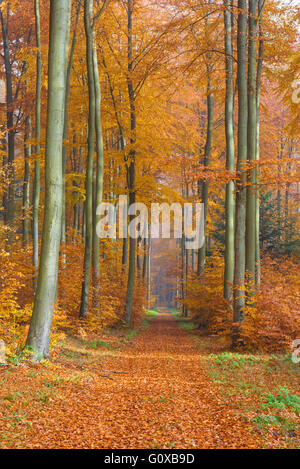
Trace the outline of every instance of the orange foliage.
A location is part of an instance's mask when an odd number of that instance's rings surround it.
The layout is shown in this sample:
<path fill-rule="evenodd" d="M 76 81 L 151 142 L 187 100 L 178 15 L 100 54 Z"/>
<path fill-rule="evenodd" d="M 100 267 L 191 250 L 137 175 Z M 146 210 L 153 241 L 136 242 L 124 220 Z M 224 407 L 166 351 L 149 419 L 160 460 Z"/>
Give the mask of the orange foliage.
<path fill-rule="evenodd" d="M 300 293 L 300 281 L 299 274 L 300 262 L 289 258 L 274 259 L 267 257 L 263 259 L 262 268 L 262 280 L 261 287 L 256 296 L 256 308 L 248 308 L 242 330 L 243 337 L 248 347 L 261 350 L 273 351 L 288 350 L 291 346 L 292 341 L 298 337 L 300 333 L 300 320 L 299 315 Z"/>
<path fill-rule="evenodd" d="M 262 275 L 261 284 L 255 295 L 254 302 L 255 306 L 249 306 L 245 308 L 245 320 L 240 329 L 241 334 L 240 339 L 242 346 L 248 349 L 274 352 L 288 350 L 291 346 L 293 340 L 300 336 L 300 321 L 299 314 L 300 294 L 299 261 L 288 257 L 276 259 L 266 256 L 262 261 Z M 217 249 L 207 260 L 205 271 L 199 280 L 194 274 L 190 276 L 188 283 L 188 294 L 185 302 L 192 318 L 202 327 L 207 327 L 210 333 L 230 337 L 232 333 L 232 321 L 233 315 L 230 305 L 226 303 L 223 297 L 223 274 L 224 266 L 223 257 Z"/>

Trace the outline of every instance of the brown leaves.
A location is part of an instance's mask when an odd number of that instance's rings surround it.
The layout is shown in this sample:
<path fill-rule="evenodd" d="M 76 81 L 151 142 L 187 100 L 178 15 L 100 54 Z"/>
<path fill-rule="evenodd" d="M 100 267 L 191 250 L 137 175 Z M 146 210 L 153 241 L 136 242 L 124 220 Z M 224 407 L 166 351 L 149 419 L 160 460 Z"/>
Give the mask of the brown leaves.
<path fill-rule="evenodd" d="M 218 394 L 206 371 L 206 367 L 196 345 L 191 340 L 176 324 L 168 313 L 153 319 L 150 327 L 137 336 L 134 344 L 119 351 L 115 350 L 113 356 L 100 349 L 82 359 L 73 355 L 72 361 L 81 360 L 83 370 L 75 373 L 70 366 L 69 357 L 65 366 L 61 364 L 53 367 L 35 367 L 31 365 L 16 369 L 4 385 L 10 387 L 15 398 L 9 411 L 10 415 L 17 410 L 29 425 L 17 422 L 14 427 L 5 425 L 5 430 L 9 436 L 8 447 L 37 448 L 205 448 L 262 447 L 263 443 L 253 435 L 246 424 L 242 422 L 232 407 L 224 404 L 224 398 Z M 111 375 L 113 370 L 113 380 L 104 379 L 102 375 Z M 6 408 L 2 416 L 5 423 L 5 416 Z"/>

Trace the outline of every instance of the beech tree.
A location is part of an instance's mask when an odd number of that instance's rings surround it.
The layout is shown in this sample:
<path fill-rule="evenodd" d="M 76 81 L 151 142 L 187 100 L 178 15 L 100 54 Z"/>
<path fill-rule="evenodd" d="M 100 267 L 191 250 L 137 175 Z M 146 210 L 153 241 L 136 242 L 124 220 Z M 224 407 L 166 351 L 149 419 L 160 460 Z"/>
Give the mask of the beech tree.
<path fill-rule="evenodd" d="M 46 141 L 46 169 L 45 173 L 46 179 L 45 207 L 40 264 L 37 287 L 30 327 L 27 339 L 27 345 L 33 350 L 33 360 L 39 360 L 48 356 L 49 352 L 51 325 L 57 286 L 58 258 L 61 233 L 62 195 L 62 153 L 64 118 L 64 103 L 66 88 L 66 50 L 68 49 L 71 5 L 71 0 L 53 0 L 50 5 L 49 36 L 48 94 Z"/>
<path fill-rule="evenodd" d="M 226 169 L 233 173 L 235 160 L 234 149 L 234 88 L 233 65 L 232 29 L 232 3 L 228 0 L 224 0 L 224 19 L 225 41 L 225 62 L 226 84 L 225 109 L 225 124 L 226 146 Z M 232 300 L 232 287 L 234 276 L 234 212 L 235 210 L 234 205 L 235 201 L 234 192 L 234 181 L 232 180 L 226 184 L 225 209 L 225 261 L 224 284 L 224 297 L 228 300 Z"/>
<path fill-rule="evenodd" d="M 245 261 L 245 265 L 247 277 L 247 293 L 249 297 L 254 295 L 255 280 L 256 238 L 256 230 L 255 226 L 256 220 L 256 184 L 255 174 L 256 172 L 255 165 L 257 145 L 256 135 L 257 129 L 257 89 L 256 85 L 257 67 L 257 54 L 256 50 L 257 46 L 257 0 L 249 0 L 249 6 L 248 21 L 249 25 L 248 32 L 248 79 L 247 83 L 248 89 L 248 107 L 247 130 L 247 161 L 248 165 L 247 172 L 246 227 L 246 247 L 245 251 L 246 255 Z"/>
<path fill-rule="evenodd" d="M 127 82 L 130 111 L 130 149 L 129 153 L 126 157 L 126 174 L 129 197 L 129 206 L 135 203 L 135 159 L 136 153 L 135 149 L 136 137 L 136 120 L 135 99 L 135 95 L 132 75 L 133 69 L 133 28 L 132 24 L 133 16 L 134 0 L 128 0 L 127 3 L 128 31 L 127 54 L 128 59 L 127 70 Z M 129 263 L 127 289 L 125 308 L 125 319 L 127 324 L 129 325 L 131 321 L 132 309 L 134 290 L 136 254 L 136 241 L 134 237 L 130 237 L 129 242 Z M 134 214 L 129 217 L 130 222 L 134 220 Z"/>
<path fill-rule="evenodd" d="M 236 201 L 235 224 L 235 256 L 234 279 L 234 323 L 241 322 L 244 318 L 244 313 L 243 309 L 245 304 L 244 296 L 245 292 L 244 286 L 245 276 L 245 228 L 246 206 L 246 167 L 245 167 L 247 156 L 247 76 L 246 72 L 247 58 L 247 4 L 246 0 L 238 0 L 238 6 L 239 10 L 238 17 L 237 42 L 237 58 L 238 62 L 237 69 L 238 93 L 238 137 L 237 160 L 237 170 L 238 174 L 237 183 Z"/>
<path fill-rule="evenodd" d="M 80 311 L 79 316 L 84 319 L 87 315 L 90 285 L 90 278 L 92 254 L 93 252 L 93 266 L 95 274 L 94 281 L 96 289 L 97 295 L 99 294 L 100 270 L 99 259 L 99 240 L 97 235 L 96 228 L 99 218 L 97 214 L 97 207 L 102 202 L 103 180 L 103 144 L 100 109 L 101 103 L 101 91 L 99 79 L 98 65 L 96 45 L 94 43 L 94 28 L 96 20 L 100 17 L 106 5 L 106 0 L 95 17 L 93 15 L 93 0 L 85 0 L 84 7 L 84 20 L 86 39 L 86 56 L 89 98 L 88 133 L 88 152 L 86 170 L 86 180 L 85 184 L 86 192 L 85 215 L 85 244 L 84 263 L 82 289 Z M 97 155 L 94 212 L 93 211 L 93 164 L 95 144 L 95 133 L 96 135 L 96 151 Z"/>
<path fill-rule="evenodd" d="M 37 51 L 36 54 L 36 85 L 35 108 L 35 137 L 36 141 L 35 150 L 34 175 L 33 190 L 32 230 L 33 236 L 33 258 L 34 280 L 34 290 L 36 290 L 39 258 L 39 210 L 40 188 L 40 157 L 41 119 L 41 93 L 42 71 L 41 41 L 39 0 L 35 0 L 34 6 L 35 18 L 35 34 Z"/>

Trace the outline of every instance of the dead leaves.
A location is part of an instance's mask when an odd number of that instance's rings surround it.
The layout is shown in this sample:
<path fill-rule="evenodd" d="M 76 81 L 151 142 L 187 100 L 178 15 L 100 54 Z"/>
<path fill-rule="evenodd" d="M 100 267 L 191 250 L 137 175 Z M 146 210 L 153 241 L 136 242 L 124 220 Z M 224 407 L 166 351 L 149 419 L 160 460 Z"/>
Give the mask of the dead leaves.
<path fill-rule="evenodd" d="M 134 339 L 134 345 L 125 347 L 111 355 L 100 349 L 93 352 L 93 357 L 85 356 L 83 370 L 76 372 L 69 367 L 70 361 L 77 359 L 68 357 L 65 367 L 61 361 L 52 368 L 30 366 L 15 368 L 2 387 L 1 396 L 5 387 L 10 386 L 17 399 L 1 410 L 6 433 L 11 437 L 2 444 L 15 448 L 233 448 L 262 447 L 263 443 L 247 424 L 241 420 L 232 406 L 224 405 L 224 398 L 220 397 L 208 375 L 198 348 L 168 314 L 152 319 L 151 325 Z M 23 417 L 19 423 L 5 417 L 14 412 L 19 412 Z M 22 419 L 31 424 L 21 424 Z M 21 389 L 21 397 L 15 394 Z M 13 422 L 9 427 L 6 422 Z"/>

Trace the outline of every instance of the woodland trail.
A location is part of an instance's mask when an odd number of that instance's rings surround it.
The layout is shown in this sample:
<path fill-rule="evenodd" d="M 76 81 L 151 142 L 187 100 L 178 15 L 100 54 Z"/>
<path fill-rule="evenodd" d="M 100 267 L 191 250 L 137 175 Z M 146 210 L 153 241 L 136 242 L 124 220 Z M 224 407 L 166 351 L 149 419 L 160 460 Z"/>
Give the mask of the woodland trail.
<path fill-rule="evenodd" d="M 117 371 L 110 379 L 95 376 L 81 385 L 72 384 L 62 399 L 55 399 L 39 417 L 31 415 L 32 428 L 22 447 L 45 448 L 213 448 L 256 448 L 260 439 L 240 417 L 231 404 L 219 395 L 209 376 L 197 347 L 169 314 L 161 313 L 152 319 L 149 327 L 137 336 L 132 344 L 128 344 L 122 351 L 105 359 L 105 368 Z"/>

